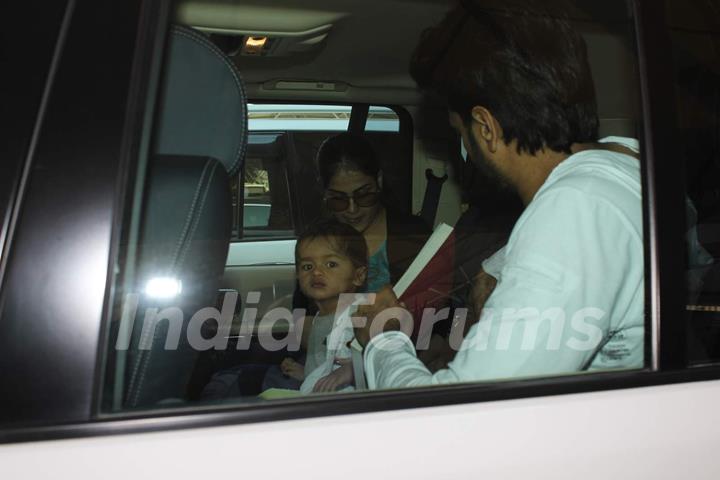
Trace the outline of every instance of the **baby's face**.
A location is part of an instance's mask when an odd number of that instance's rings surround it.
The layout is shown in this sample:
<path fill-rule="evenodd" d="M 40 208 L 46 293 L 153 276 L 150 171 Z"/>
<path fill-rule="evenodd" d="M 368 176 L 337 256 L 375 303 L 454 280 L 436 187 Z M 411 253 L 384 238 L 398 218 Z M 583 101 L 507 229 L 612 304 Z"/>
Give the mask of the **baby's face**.
<path fill-rule="evenodd" d="M 297 261 L 297 274 L 301 291 L 308 297 L 317 302 L 329 300 L 336 298 L 342 293 L 352 293 L 364 283 L 364 269 L 355 267 L 348 257 L 336 251 L 331 241 L 326 238 L 319 237 L 314 239 L 303 241 L 299 248 L 299 257 Z"/>

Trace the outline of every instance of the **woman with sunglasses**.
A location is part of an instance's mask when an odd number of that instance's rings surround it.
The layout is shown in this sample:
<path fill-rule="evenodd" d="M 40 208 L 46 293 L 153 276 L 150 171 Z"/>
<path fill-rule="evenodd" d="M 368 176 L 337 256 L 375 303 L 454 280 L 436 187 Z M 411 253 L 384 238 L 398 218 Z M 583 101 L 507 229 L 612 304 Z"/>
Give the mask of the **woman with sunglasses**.
<path fill-rule="evenodd" d="M 400 213 L 391 208 L 382 190 L 382 174 L 377 157 L 368 140 L 364 137 L 348 133 L 343 133 L 328 139 L 321 145 L 317 157 L 318 170 L 324 193 L 324 206 L 327 213 L 339 221 L 351 226 L 364 235 L 368 247 L 369 257 L 369 267 L 367 285 L 367 292 L 376 292 L 385 285 L 396 283 L 427 240 L 430 230 L 419 217 Z"/>

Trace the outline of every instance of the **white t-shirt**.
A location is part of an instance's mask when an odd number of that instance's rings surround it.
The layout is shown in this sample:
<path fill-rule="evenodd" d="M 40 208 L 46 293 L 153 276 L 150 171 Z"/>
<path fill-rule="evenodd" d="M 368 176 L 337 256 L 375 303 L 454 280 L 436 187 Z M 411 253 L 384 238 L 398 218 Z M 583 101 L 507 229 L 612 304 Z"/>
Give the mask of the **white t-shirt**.
<path fill-rule="evenodd" d="M 327 353 L 327 349 L 326 338 L 332 329 L 335 318 L 335 314 L 323 315 L 317 314 L 313 319 L 310 332 L 308 339 L 308 345 L 304 369 L 304 373 L 306 377 L 308 376 L 326 361 Z"/>
<path fill-rule="evenodd" d="M 311 331 L 311 337 L 316 344 L 320 340 L 324 345 L 323 353 L 319 353 L 319 349 L 314 349 L 311 363 L 305 365 L 305 379 L 300 387 L 301 393 L 308 394 L 312 392 L 318 380 L 328 375 L 340 367 L 336 359 L 352 359 L 352 351 L 348 345 L 354 337 L 354 332 L 351 317 L 356 310 L 358 304 L 366 303 L 367 294 L 344 294 L 344 302 L 339 305 L 335 314 L 315 317 L 315 321 L 322 319 L 318 325 L 322 330 L 317 332 Z M 354 386 L 347 386 L 338 391 L 346 392 L 354 390 Z"/>
<path fill-rule="evenodd" d="M 411 340 L 400 332 L 389 332 L 374 337 L 365 349 L 365 366 L 369 388 L 392 388 L 440 383 L 464 382 L 562 374 L 580 371 L 643 367 L 644 353 L 644 274 L 640 166 L 633 156 L 602 150 L 589 150 L 572 155 L 553 170 L 517 222 L 506 246 L 486 263 L 487 271 L 497 278 L 498 284 L 485 305 L 481 318 L 468 332 L 455 358 L 446 368 L 432 375 L 417 358 Z M 618 143 L 638 152 L 638 142 L 633 139 L 610 137 L 600 141 Z"/>

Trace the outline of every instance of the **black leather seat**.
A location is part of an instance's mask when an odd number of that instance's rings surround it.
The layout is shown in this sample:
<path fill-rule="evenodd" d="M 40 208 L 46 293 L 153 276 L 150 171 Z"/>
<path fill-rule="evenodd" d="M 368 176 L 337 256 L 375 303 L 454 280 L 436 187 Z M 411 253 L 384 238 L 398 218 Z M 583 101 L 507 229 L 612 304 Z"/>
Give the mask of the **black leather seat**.
<path fill-rule="evenodd" d="M 123 408 L 147 407 L 158 403 L 185 399 L 187 385 L 199 352 L 188 343 L 187 328 L 192 315 L 205 307 L 217 307 L 218 287 L 224 270 L 231 233 L 231 213 L 230 176 L 236 175 L 243 163 L 247 141 L 247 103 L 241 79 L 232 62 L 202 34 L 185 27 L 173 27 L 169 41 L 156 133 L 156 153 L 149 162 L 135 274 L 135 289 L 141 294 L 124 366 L 125 393 Z M 172 278 L 181 289 L 176 295 L 164 299 L 149 295 L 144 289 L 152 280 Z"/>

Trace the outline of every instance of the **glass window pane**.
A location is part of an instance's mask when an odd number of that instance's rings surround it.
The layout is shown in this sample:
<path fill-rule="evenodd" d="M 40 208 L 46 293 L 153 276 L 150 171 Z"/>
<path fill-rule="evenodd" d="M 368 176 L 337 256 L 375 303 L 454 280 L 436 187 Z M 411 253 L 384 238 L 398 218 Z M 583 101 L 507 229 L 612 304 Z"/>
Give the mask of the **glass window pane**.
<path fill-rule="evenodd" d="M 689 360 L 692 365 L 720 362 L 720 228 L 720 114 L 720 23 L 717 18 L 720 13 L 720 2 L 713 0 L 673 1 L 667 3 L 667 11 L 673 50 L 673 63 L 679 140 L 685 166 L 687 231 L 685 236 L 687 248 L 687 309 Z"/>
<path fill-rule="evenodd" d="M 644 244 L 638 120 L 637 60 L 631 11 L 625 1 L 574 1 L 569 9 L 558 9 L 555 2 L 518 2 L 520 8 L 506 11 L 498 3 L 479 0 L 458 6 L 432 4 L 448 16 L 417 46 L 423 53 L 403 52 L 423 89 L 412 90 L 413 79 L 405 72 L 409 105 L 370 106 L 365 133 L 349 136 L 350 105 L 317 105 L 298 92 L 297 104 L 282 91 L 282 103 L 250 103 L 248 149 L 241 173 L 207 161 L 188 196 L 179 196 L 172 206 L 153 213 L 143 201 L 133 206 L 134 229 L 129 229 L 120 301 L 114 307 L 114 357 L 109 360 L 114 410 L 252 402 L 355 391 L 559 376 L 644 368 Z M 393 310 L 370 311 L 367 329 L 353 330 L 350 318 L 357 302 L 391 284 L 405 307 L 386 297 Z M 283 77 L 271 50 L 248 60 L 225 48 L 256 86 L 268 75 Z M 229 229 L 232 216 L 233 242 L 211 236 L 199 245 L 191 243 L 214 228 L 194 207 L 203 206 L 223 217 L 217 236 Z M 455 225 L 429 229 L 437 208 L 453 204 L 464 212 Z M 185 223 L 169 244 L 155 245 L 149 240 L 177 215 Z M 397 87 L 377 63 L 368 61 L 364 74 Z M 224 135 L 205 125 L 197 129 L 214 136 L 210 146 L 237 136 L 237 128 Z M 133 198 L 150 201 L 156 198 L 151 180 Z M 399 128 L 409 111 L 418 130 Z M 358 92 L 376 101 L 377 85 Z M 444 15 L 434 15 L 417 28 L 417 34 Z M 308 72 L 322 66 L 306 55 Z M 355 57 L 349 54 L 338 72 L 353 65 Z M 148 176 L 153 180 L 163 170 L 153 164 Z M 216 198 L 211 178 L 226 190 Z M 172 261 L 168 266 L 155 263 L 168 253 Z M 268 40 L 280 52 L 283 38 Z M 191 75 L 204 70 L 188 66 Z M 196 152 L 203 160 L 212 153 Z"/>
<path fill-rule="evenodd" d="M 272 104 L 249 104 L 249 127 L 251 131 L 344 131 L 348 129 L 352 107 L 337 105 L 306 105 L 290 104 L 286 105 Z M 400 124 L 398 116 L 392 109 L 386 107 L 370 106 L 365 131 L 376 131 L 399 132 Z"/>
<path fill-rule="evenodd" d="M 250 104 L 248 108 L 249 114 L 249 130 L 254 131 L 344 131 L 348 129 L 350 116 L 352 108 L 348 106 L 332 105 L 305 105 L 289 104 L 285 105 L 273 104 Z"/>
<path fill-rule="evenodd" d="M 369 110 L 368 117 L 365 129 L 367 131 L 375 131 L 400 132 L 400 122 L 397 114 L 391 108 L 383 107 L 371 106 Z"/>
<path fill-rule="evenodd" d="M 264 158 L 260 157 L 248 156 L 245 163 L 243 193 L 244 198 L 243 217 L 243 236 L 250 236 L 264 233 L 271 234 L 276 233 L 285 234 L 294 231 L 287 180 L 287 165 L 281 158 L 269 157 Z"/>

